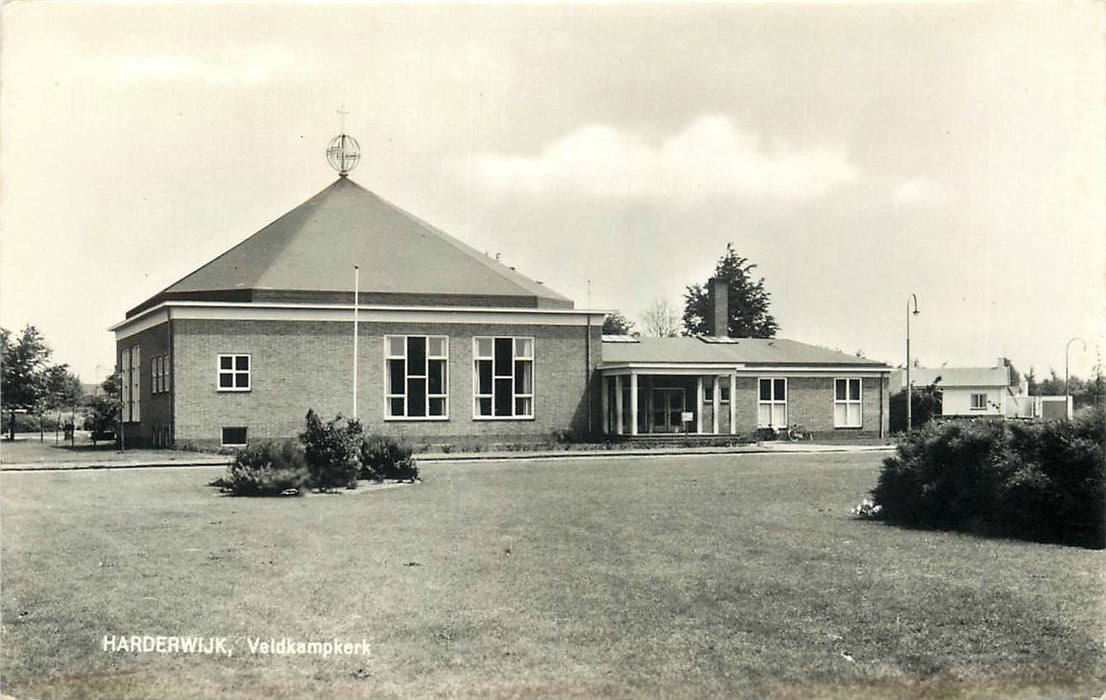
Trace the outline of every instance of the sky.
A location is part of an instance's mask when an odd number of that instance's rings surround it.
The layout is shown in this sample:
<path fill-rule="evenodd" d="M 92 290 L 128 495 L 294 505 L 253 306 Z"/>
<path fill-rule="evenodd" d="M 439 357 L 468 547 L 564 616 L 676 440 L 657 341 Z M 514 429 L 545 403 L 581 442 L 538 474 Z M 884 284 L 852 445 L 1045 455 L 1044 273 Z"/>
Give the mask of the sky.
<path fill-rule="evenodd" d="M 0 9 L 0 325 L 13 331 L 33 323 L 85 382 L 98 381 L 112 370 L 114 342 L 108 328 L 139 304 L 327 186 L 336 176 L 325 161 L 325 146 L 342 126 L 361 143 L 362 159 L 351 179 L 574 300 L 578 307 L 618 309 L 635 320 L 659 297 L 681 308 L 685 286 L 706 281 L 729 241 L 764 280 L 782 336 L 898 364 L 904 363 L 907 301 L 915 293 L 920 314 L 911 319 L 912 354 L 925 366 L 987 366 L 1006 356 L 1020 369 L 1062 373 L 1069 344 L 1071 372 L 1087 377 L 1106 344 L 1106 7 L 1102 2 L 906 4 L 391 5 L 6 3 Z"/>

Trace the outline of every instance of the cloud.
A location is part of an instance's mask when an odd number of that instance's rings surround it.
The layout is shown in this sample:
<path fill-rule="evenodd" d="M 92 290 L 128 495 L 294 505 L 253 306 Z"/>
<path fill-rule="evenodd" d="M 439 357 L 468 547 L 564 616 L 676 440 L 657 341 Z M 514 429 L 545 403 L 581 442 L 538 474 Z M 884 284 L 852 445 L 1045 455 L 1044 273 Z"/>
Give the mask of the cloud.
<path fill-rule="evenodd" d="M 243 86 L 265 82 L 290 69 L 296 61 L 291 52 L 275 47 L 259 47 L 250 49 L 236 49 L 224 51 L 212 56 L 197 55 L 189 53 L 147 52 L 135 51 L 118 54 L 95 61 L 94 70 L 110 79 L 128 84 L 154 82 L 197 82 L 210 85 Z"/>
<path fill-rule="evenodd" d="M 479 153 L 464 165 L 474 182 L 496 194 L 516 193 L 533 194 L 558 190 L 600 199 L 632 200 L 660 198 L 694 201 L 711 198 L 762 197 L 790 200 L 816 199 L 857 180 L 859 174 L 842 147 L 816 147 L 797 148 L 783 143 L 769 143 L 735 125 L 728 116 L 708 115 L 697 118 L 680 131 L 653 143 L 641 134 L 599 124 L 583 126 L 546 145 L 537 156 Z"/>
<path fill-rule="evenodd" d="M 903 182 L 896 186 L 892 192 L 892 202 L 896 205 L 904 206 L 934 201 L 938 196 L 937 188 L 931 183 L 923 179 L 915 178 Z"/>

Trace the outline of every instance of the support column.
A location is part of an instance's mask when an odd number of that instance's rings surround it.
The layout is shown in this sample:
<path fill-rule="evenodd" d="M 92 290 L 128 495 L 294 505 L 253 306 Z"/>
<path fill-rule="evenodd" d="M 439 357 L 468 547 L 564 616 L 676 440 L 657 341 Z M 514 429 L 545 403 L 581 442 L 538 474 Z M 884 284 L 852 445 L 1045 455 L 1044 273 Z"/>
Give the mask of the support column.
<path fill-rule="evenodd" d="M 736 435 L 736 383 L 736 374 L 731 374 L 729 378 L 730 382 L 729 430 L 730 435 Z"/>
<path fill-rule="evenodd" d="M 638 436 L 638 376 L 636 372 L 631 372 L 630 379 L 631 379 L 630 390 L 631 414 L 631 435 Z"/>
<path fill-rule="evenodd" d="M 607 377 L 600 375 L 601 404 L 602 420 L 602 431 L 605 436 L 610 433 L 609 398 L 609 383 Z"/>
<path fill-rule="evenodd" d="M 719 376 L 715 375 L 711 380 L 713 382 L 712 405 L 712 433 L 717 434 L 719 430 L 720 392 L 720 388 L 721 384 Z"/>
<path fill-rule="evenodd" d="M 704 398 L 703 377 L 697 375 L 696 382 L 696 402 L 695 406 L 696 426 L 696 430 L 697 434 L 702 434 L 703 430 L 703 420 L 702 415 Z"/>
<path fill-rule="evenodd" d="M 616 421 L 615 432 L 618 436 L 623 434 L 623 406 L 622 379 L 622 375 L 615 375 L 615 415 Z"/>

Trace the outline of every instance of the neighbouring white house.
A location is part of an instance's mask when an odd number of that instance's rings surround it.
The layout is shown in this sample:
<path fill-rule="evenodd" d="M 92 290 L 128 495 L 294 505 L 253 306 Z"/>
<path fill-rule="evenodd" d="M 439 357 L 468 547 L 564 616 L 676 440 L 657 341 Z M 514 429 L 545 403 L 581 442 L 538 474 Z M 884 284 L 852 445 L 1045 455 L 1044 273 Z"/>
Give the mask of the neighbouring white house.
<path fill-rule="evenodd" d="M 922 387 L 936 384 L 942 393 L 941 417 L 972 417 L 984 416 L 1018 418 L 1031 418 L 1041 416 L 1041 397 L 1030 397 L 1026 380 L 1012 384 L 1010 368 L 1001 357 L 994 367 L 950 367 L 928 368 L 916 367 L 911 369 L 910 380 L 913 387 Z M 905 370 L 897 369 L 892 373 L 891 392 L 895 393 L 905 387 Z"/>

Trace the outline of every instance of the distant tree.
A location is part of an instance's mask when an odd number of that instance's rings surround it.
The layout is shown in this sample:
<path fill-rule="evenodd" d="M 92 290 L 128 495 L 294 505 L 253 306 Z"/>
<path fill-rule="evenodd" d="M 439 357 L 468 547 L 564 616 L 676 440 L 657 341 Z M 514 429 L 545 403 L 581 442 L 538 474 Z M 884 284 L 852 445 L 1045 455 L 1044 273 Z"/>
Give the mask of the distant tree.
<path fill-rule="evenodd" d="M 911 395 L 911 423 L 914 428 L 920 427 L 930 421 L 933 416 L 941 414 L 943 397 L 942 392 L 937 386 L 940 381 L 940 376 L 933 384 L 926 386 L 914 386 Z M 905 432 L 906 422 L 906 387 L 889 397 L 889 430 L 893 433 Z"/>
<path fill-rule="evenodd" d="M 754 280 L 750 274 L 757 266 L 734 252 L 732 243 L 728 243 L 724 254 L 717 262 L 713 277 L 725 280 L 728 286 L 728 323 L 727 334 L 734 337 L 773 338 L 779 329 L 777 322 L 769 312 L 769 293 L 765 290 L 763 278 Z M 686 288 L 683 321 L 685 335 L 704 335 L 711 332 L 710 321 L 712 305 L 708 281 L 705 285 L 696 284 Z"/>
<path fill-rule="evenodd" d="M 632 335 L 634 332 L 634 323 L 627 318 L 619 311 L 615 310 L 604 319 L 602 329 L 602 333 L 606 335 Z"/>
<path fill-rule="evenodd" d="M 45 392 L 45 373 L 51 353 L 41 333 L 33 325 L 27 325 L 16 338 L 7 329 L 0 329 L 0 340 L 2 344 L 2 359 L 0 363 L 0 404 L 9 414 L 8 430 L 10 439 L 14 440 L 16 409 L 33 410 L 40 405 Z"/>
<path fill-rule="evenodd" d="M 113 373 L 106 378 L 100 385 L 103 393 L 89 397 L 87 403 L 88 411 L 85 422 L 85 429 L 89 430 L 94 444 L 101 437 L 114 434 L 119 415 L 121 393 L 117 374 Z"/>
<path fill-rule="evenodd" d="M 62 420 L 61 413 L 64 408 L 73 411 L 84 395 L 79 377 L 72 373 L 67 364 L 52 365 L 46 369 L 43 376 L 43 391 L 39 401 L 38 414 L 43 415 L 51 411 L 56 412 L 55 431 L 55 440 Z M 42 438 L 42 425 L 40 421 L 40 441 Z"/>
<path fill-rule="evenodd" d="M 1036 376 L 1035 369 L 1031 366 L 1025 375 L 1028 389 L 1028 394 L 1032 396 L 1039 395 L 1039 384 Z"/>
<path fill-rule="evenodd" d="M 1049 378 L 1037 382 L 1038 395 L 1051 396 L 1061 396 L 1065 394 L 1064 377 L 1058 375 L 1054 368 L 1049 367 Z"/>
<path fill-rule="evenodd" d="M 1009 387 L 1018 387 L 1021 383 L 1021 375 L 1010 359 L 1004 357 L 1003 360 L 1004 365 L 1009 368 Z"/>
<path fill-rule="evenodd" d="M 643 314 L 644 335 L 652 337 L 677 337 L 680 332 L 680 320 L 677 312 L 667 298 L 660 297 L 654 300 L 652 304 Z"/>

